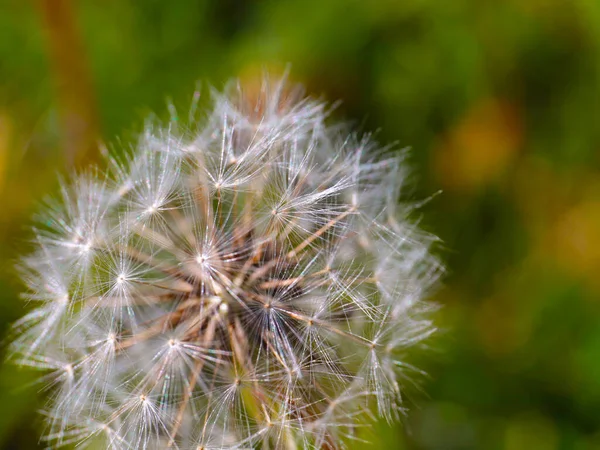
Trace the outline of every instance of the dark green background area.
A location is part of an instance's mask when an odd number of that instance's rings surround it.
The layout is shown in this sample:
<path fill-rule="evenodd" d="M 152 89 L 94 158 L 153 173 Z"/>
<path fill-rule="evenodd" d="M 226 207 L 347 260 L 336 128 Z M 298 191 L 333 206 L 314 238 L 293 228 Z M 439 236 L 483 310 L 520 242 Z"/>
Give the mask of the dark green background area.
<path fill-rule="evenodd" d="M 343 100 L 333 114 L 363 131 L 376 130 L 377 141 L 412 147 L 410 162 L 414 168 L 414 198 L 425 199 L 443 189 L 419 210 L 422 226 L 443 238 L 442 256 L 449 270 L 434 299 L 442 306 L 437 318 L 442 332 L 430 342 L 430 351 L 413 357 L 429 376 L 416 378 L 419 386 L 407 386 L 406 403 L 410 410 L 402 424 L 392 427 L 382 424 L 362 432 L 373 444 L 354 444 L 351 448 L 442 450 L 588 450 L 600 448 L 600 73 L 600 0 L 318 0 L 266 1 L 0 0 L 0 336 L 24 311 L 12 262 L 28 248 L 28 223 L 41 198 L 56 191 L 57 177 L 70 157 L 82 165 L 95 159 L 93 149 L 98 142 L 130 144 L 150 112 L 167 117 L 166 97 L 186 112 L 198 80 L 204 100 L 210 84 L 220 89 L 230 77 L 253 80 L 265 69 L 279 74 L 289 63 L 291 80 L 303 83 L 310 94 L 330 101 Z M 7 449 L 43 448 L 37 438 L 43 426 L 35 410 L 42 408 L 44 395 L 31 373 L 6 364 L 0 367 L 0 447 Z M 76 154 L 64 155 L 74 145 Z"/>

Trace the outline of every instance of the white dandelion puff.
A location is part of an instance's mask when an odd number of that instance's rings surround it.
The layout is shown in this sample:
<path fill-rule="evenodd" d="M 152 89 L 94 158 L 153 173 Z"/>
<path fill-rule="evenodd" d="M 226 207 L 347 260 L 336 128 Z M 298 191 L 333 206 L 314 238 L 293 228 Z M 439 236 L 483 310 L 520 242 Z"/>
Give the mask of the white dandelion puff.
<path fill-rule="evenodd" d="M 322 102 L 301 96 L 302 90 L 281 80 L 265 80 L 260 87 L 250 88 L 238 83 L 223 94 L 216 94 L 205 121 L 190 124 L 193 131 L 184 132 L 173 122 L 164 127 L 148 124 L 135 147 L 121 160 L 108 157 L 106 174 L 94 169 L 63 185 L 59 200 L 49 201 L 35 229 L 35 251 L 23 259 L 21 271 L 27 290 L 22 296 L 33 308 L 13 326 L 11 356 L 17 363 L 46 372 L 40 381 L 52 391 L 45 412 L 49 426 L 45 440 L 50 448 L 72 445 L 113 449 L 340 449 L 357 437 L 356 430 L 376 415 L 392 420 L 404 413 L 403 392 L 416 370 L 405 357 L 436 331 L 427 297 L 442 273 L 442 266 L 432 252 L 437 239 L 421 230 L 410 214 L 417 206 L 406 201 L 407 172 L 406 153 L 378 147 L 370 136 L 359 137 L 327 123 L 328 107 Z"/>

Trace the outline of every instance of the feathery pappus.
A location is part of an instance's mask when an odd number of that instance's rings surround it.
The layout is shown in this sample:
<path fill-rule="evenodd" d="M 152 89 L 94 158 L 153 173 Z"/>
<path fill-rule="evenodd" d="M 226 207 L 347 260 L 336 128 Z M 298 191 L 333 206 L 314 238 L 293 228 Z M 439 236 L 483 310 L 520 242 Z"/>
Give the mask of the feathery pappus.
<path fill-rule="evenodd" d="M 42 370 L 49 397 L 46 409 L 48 448 L 78 444 L 77 448 L 138 449 L 339 449 L 356 436 L 357 427 L 372 413 L 393 420 L 403 414 L 402 385 L 413 369 L 404 358 L 436 330 L 430 316 L 435 307 L 425 300 L 443 270 L 431 249 L 438 239 L 421 230 L 411 216 L 414 205 L 401 199 L 408 175 L 404 153 L 379 148 L 370 136 L 361 137 L 336 124 L 329 125 L 327 104 L 302 96 L 302 90 L 283 80 L 264 79 L 259 89 L 251 93 L 239 83 L 213 95 L 211 109 L 184 132 L 174 119 L 166 125 L 148 125 L 126 158 L 106 157 L 107 169 L 91 169 L 62 184 L 59 198 L 48 202 L 35 228 L 35 250 L 19 264 L 27 290 L 23 297 L 34 307 L 13 326 L 11 357 L 20 364 Z"/>

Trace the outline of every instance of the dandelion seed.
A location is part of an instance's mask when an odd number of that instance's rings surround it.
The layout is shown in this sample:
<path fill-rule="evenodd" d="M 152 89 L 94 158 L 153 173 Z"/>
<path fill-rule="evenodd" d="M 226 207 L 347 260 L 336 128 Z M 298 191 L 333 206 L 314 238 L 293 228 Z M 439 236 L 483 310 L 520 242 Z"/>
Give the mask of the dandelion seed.
<path fill-rule="evenodd" d="M 342 449 L 374 411 L 392 421 L 404 412 L 402 391 L 417 371 L 403 357 L 436 331 L 430 317 L 434 307 L 425 300 L 443 270 L 431 250 L 436 241 L 409 219 L 414 205 L 399 200 L 406 181 L 405 155 L 378 148 L 371 138 L 344 134 L 340 127 L 328 127 L 326 104 L 301 97 L 301 91 L 284 82 L 265 79 L 258 92 L 247 92 L 241 84 L 215 98 L 206 120 L 185 133 L 174 122 L 163 128 L 149 124 L 125 162 L 109 158 L 107 176 L 93 170 L 63 185 L 60 201 L 50 202 L 36 231 L 35 252 L 22 260 L 22 274 L 33 309 L 13 326 L 12 356 L 18 363 L 46 372 L 41 381 L 52 391 L 47 408 L 48 432 L 45 439 L 51 448 L 73 445 L 115 449 Z"/>

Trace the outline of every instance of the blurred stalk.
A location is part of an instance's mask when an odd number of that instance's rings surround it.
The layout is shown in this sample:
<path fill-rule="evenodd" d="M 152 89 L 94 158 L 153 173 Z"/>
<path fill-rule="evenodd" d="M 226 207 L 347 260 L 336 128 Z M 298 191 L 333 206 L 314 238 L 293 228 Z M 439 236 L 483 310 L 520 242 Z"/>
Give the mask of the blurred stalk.
<path fill-rule="evenodd" d="M 10 118 L 4 111 L 0 111 L 0 194 L 2 194 L 4 189 L 5 177 L 8 161 L 8 155 L 10 143 L 10 140 L 12 136 L 12 126 Z"/>
<path fill-rule="evenodd" d="M 58 106 L 61 124 L 65 163 L 70 168 L 79 166 L 85 161 L 96 158 L 98 154 L 99 127 L 97 121 L 96 105 L 90 76 L 87 67 L 83 43 L 77 28 L 71 0 L 38 0 L 38 4 L 45 28 L 51 67 L 57 91 Z"/>

